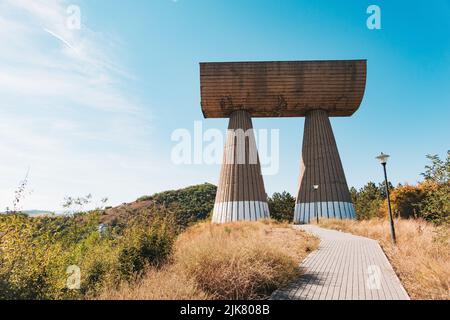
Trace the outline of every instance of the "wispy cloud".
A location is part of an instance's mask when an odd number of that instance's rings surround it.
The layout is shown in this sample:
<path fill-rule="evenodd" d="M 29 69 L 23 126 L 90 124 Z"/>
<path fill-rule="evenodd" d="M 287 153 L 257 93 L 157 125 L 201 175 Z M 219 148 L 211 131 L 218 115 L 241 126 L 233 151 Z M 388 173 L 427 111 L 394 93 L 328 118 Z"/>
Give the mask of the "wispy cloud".
<path fill-rule="evenodd" d="M 72 30 L 67 27 L 67 9 L 70 4 L 63 0 L 2 0 L 0 4 L 0 88 L 0 152 L 2 156 L 0 162 L 0 174 L 2 181 L 0 188 L 0 212 L 9 204 L 12 192 L 18 181 L 22 178 L 27 167 L 31 166 L 31 179 L 34 184 L 34 201 L 29 202 L 29 206 L 47 208 L 60 203 L 64 195 L 72 193 L 93 192 L 103 187 L 126 182 L 140 172 L 144 174 L 155 170 L 148 164 L 151 160 L 149 136 L 151 129 L 149 125 L 150 113 L 129 90 L 128 83 L 135 80 L 133 76 L 114 54 L 119 45 L 114 38 L 92 30 L 82 23 L 81 30 Z M 144 183 L 135 179 L 133 183 L 139 188 Z M 112 191 L 105 187 L 105 194 Z M 123 192 L 125 198 L 131 193 Z"/>
<path fill-rule="evenodd" d="M 57 97 L 63 96 L 65 101 L 71 100 L 77 103 L 82 107 L 103 108 L 112 111 L 118 110 L 123 111 L 136 112 L 139 108 L 138 104 L 120 90 L 121 81 L 130 74 L 117 64 L 111 54 L 114 44 L 113 40 L 92 31 L 84 24 L 80 30 L 71 30 L 67 25 L 68 15 L 66 11 L 68 6 L 63 0 L 5 0 L 0 6 L 0 41 L 6 46 L 0 53 L 0 59 L 5 62 L 0 64 L 0 90 L 9 93 Z"/>

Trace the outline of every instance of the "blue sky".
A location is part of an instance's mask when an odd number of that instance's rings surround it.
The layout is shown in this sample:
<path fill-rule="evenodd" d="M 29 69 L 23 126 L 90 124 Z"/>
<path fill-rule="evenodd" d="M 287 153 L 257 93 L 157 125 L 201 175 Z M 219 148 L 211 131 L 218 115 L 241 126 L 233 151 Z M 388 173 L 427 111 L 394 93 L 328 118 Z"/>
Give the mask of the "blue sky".
<path fill-rule="evenodd" d="M 194 121 L 203 121 L 204 128 L 226 129 L 226 119 L 203 120 L 200 106 L 198 62 L 206 61 L 368 59 L 368 77 L 366 95 L 359 111 L 351 118 L 331 119 L 349 185 L 360 187 L 369 180 L 380 181 L 383 173 L 374 158 L 381 151 L 392 155 L 388 172 L 393 183 L 416 182 L 426 163 L 425 155 L 431 153 L 444 155 L 449 148 L 450 90 L 450 3 L 445 0 L 423 2 L 397 1 L 372 1 L 176 0 L 136 0 L 127 2 L 115 0 L 78 1 L 48 0 L 0 0 L 0 143 L 0 211 L 12 204 L 15 190 L 30 167 L 28 191 L 21 205 L 23 209 L 60 209 L 65 196 L 76 196 L 92 193 L 95 199 L 109 196 L 111 206 L 133 200 L 142 195 L 204 182 L 217 183 L 220 168 L 216 165 L 175 165 L 171 162 L 172 132 L 180 128 L 193 129 Z M 280 129 L 280 169 L 278 174 L 264 177 L 267 193 L 285 190 L 295 193 L 299 168 L 304 118 L 293 119 L 255 119 L 254 128 Z M 367 7 L 375 3 L 381 8 L 382 30 L 370 30 L 366 27 Z M 81 8 L 81 30 L 67 29 L 67 7 L 73 4 Z"/>

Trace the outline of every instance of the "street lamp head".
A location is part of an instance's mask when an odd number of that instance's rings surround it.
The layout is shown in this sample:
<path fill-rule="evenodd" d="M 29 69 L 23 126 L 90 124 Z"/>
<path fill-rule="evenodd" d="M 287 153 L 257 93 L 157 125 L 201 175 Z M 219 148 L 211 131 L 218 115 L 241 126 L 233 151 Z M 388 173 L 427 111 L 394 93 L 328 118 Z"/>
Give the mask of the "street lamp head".
<path fill-rule="evenodd" d="M 319 188 L 319 185 L 313 185 L 313 189 L 316 190 L 320 189 Z"/>
<path fill-rule="evenodd" d="M 381 152 L 381 154 L 377 157 L 375 158 L 379 160 L 382 165 L 385 165 L 386 164 L 388 159 L 390 156 Z"/>

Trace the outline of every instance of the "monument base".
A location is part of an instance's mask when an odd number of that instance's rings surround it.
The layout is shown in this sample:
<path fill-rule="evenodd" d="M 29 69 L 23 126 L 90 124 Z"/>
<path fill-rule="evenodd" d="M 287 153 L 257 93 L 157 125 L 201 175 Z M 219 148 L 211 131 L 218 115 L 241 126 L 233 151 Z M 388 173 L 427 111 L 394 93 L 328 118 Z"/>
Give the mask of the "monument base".
<path fill-rule="evenodd" d="M 313 202 L 311 203 L 297 203 L 295 207 L 294 219 L 295 223 L 302 224 L 308 224 L 316 219 L 318 213 L 319 219 L 323 218 L 328 219 L 355 219 L 356 217 L 355 210 L 353 204 L 348 202 L 319 202 L 315 203 Z"/>
<path fill-rule="evenodd" d="M 267 202 L 257 201 L 238 201 L 234 202 L 230 202 L 216 203 L 214 206 L 213 223 L 226 223 L 232 221 L 255 221 L 263 219 L 268 219 L 270 218 L 268 205 Z"/>

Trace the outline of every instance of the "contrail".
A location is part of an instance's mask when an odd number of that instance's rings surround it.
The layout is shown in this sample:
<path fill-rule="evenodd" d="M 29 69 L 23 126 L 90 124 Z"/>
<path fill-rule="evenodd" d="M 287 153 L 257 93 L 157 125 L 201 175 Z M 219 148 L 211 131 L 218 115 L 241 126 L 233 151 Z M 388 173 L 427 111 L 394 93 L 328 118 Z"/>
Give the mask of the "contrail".
<path fill-rule="evenodd" d="M 48 33 L 62 42 L 71 49 L 75 50 L 75 49 L 70 43 L 60 36 L 49 30 L 45 28 L 44 27 L 44 31 Z"/>

